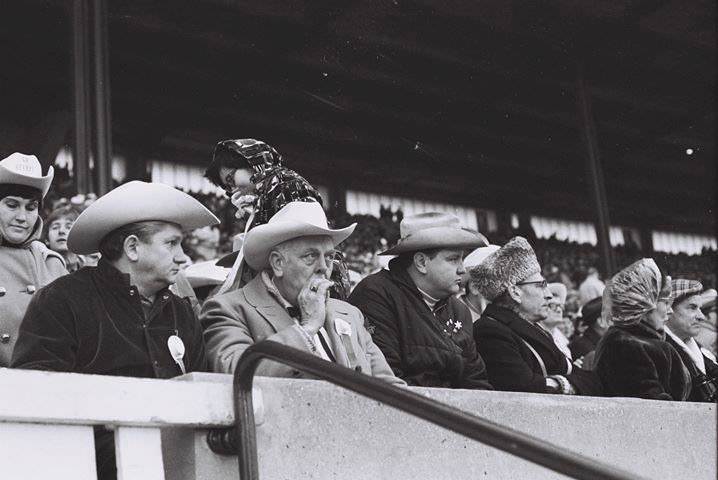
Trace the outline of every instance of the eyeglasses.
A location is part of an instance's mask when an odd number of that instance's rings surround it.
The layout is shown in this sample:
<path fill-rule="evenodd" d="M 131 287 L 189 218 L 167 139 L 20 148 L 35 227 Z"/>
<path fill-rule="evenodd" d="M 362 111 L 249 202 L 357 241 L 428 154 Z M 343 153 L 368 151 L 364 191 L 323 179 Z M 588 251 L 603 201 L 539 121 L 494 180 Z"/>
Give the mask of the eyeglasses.
<path fill-rule="evenodd" d="M 524 285 L 537 285 L 540 289 L 544 289 L 547 288 L 548 284 L 547 279 L 542 279 L 544 280 L 539 281 L 519 282 L 514 285 L 518 285 L 516 286 Z"/>

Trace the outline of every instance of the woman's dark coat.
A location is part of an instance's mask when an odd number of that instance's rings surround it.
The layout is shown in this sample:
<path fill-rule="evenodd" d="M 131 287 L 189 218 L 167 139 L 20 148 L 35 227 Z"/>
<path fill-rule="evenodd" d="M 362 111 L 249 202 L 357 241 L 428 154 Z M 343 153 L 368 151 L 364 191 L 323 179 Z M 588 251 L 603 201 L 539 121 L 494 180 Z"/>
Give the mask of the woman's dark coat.
<path fill-rule="evenodd" d="M 616 325 L 612 326 L 600 341 L 596 351 L 595 370 L 603 383 L 606 396 L 634 397 L 663 400 L 686 400 L 690 390 L 690 376 L 677 351 L 665 339 L 665 332 L 660 332 L 641 322 L 630 326 Z"/>

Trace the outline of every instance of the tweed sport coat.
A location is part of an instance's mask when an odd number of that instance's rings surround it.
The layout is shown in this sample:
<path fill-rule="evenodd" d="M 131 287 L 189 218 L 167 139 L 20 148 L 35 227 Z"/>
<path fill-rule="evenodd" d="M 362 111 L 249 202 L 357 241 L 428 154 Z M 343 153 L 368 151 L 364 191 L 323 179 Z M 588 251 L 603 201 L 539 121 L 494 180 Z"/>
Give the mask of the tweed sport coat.
<path fill-rule="evenodd" d="M 252 344 L 267 339 L 310 353 L 310 349 L 301 334 L 293 326 L 295 322 L 281 305 L 268 291 L 259 274 L 241 289 L 231 291 L 208 300 L 203 306 L 200 318 L 203 328 L 211 370 L 222 373 L 233 373 L 241 354 Z M 327 311 L 324 325 L 330 345 L 338 364 L 384 380 L 395 385 L 404 386 L 406 382 L 394 376 L 383 355 L 364 326 L 364 318 L 359 310 L 345 302 L 329 298 L 327 305 Z M 291 367 L 266 360 L 259 364 L 256 375 L 286 377 L 303 377 L 300 372 Z M 351 328 L 350 338 L 343 341 L 339 331 L 348 324 Z M 349 339 L 352 351 L 348 351 L 343 343 Z"/>

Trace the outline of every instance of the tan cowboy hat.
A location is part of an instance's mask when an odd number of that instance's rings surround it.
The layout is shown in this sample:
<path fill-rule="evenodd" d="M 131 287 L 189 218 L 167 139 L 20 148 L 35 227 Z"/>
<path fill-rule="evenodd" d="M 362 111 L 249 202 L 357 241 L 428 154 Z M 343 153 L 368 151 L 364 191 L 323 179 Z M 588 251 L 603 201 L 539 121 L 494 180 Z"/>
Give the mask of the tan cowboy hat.
<path fill-rule="evenodd" d="M 400 233 L 401 237 L 395 246 L 378 255 L 397 255 L 404 252 L 412 252 L 424 249 L 443 248 L 473 248 L 487 246 L 489 241 L 480 233 L 460 227 L 460 221 L 455 215 L 447 213 L 429 212 L 406 217 L 400 222 Z"/>
<path fill-rule="evenodd" d="M 324 210 L 320 204 L 316 202 L 293 201 L 287 204 L 271 217 L 268 223 L 254 227 L 246 234 L 243 247 L 245 260 L 250 267 L 257 271 L 265 270 L 269 265 L 269 254 L 273 247 L 285 241 L 300 237 L 318 235 L 330 236 L 335 246 L 350 236 L 356 227 L 356 223 L 344 228 L 334 230 L 329 228 Z"/>
<path fill-rule="evenodd" d="M 161 221 L 179 224 L 185 231 L 219 223 L 218 218 L 193 197 L 168 185 L 138 181 L 131 181 L 116 188 L 99 198 L 83 211 L 72 226 L 68 236 L 68 248 L 73 252 L 79 254 L 90 254 L 98 251 L 100 242 L 107 234 L 126 224 L 144 221 Z"/>
<path fill-rule="evenodd" d="M 16 152 L 0 161 L 0 184 L 14 184 L 27 186 L 35 188 L 41 191 L 43 199 L 49 190 L 54 176 L 54 170 L 51 165 L 46 176 L 42 177 L 42 167 L 36 156 Z"/>

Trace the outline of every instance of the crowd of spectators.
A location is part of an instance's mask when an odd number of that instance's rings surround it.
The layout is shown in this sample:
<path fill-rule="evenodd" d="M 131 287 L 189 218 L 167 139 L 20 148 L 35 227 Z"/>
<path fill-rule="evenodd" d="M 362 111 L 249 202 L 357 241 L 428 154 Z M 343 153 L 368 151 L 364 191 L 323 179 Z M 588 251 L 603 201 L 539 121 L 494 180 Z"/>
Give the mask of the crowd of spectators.
<path fill-rule="evenodd" d="M 614 248 L 619 272 L 599 272 L 596 247 L 536 237 L 531 231 L 510 231 L 488 236 L 461 226 L 459 218 L 449 213 L 425 212 L 405 217 L 401 211 L 382 207 L 379 217 L 350 214 L 334 205 L 324 205 L 318 191 L 294 171 L 283 166 L 280 154 L 262 141 L 245 139 L 221 141 L 206 176 L 227 192 L 227 197 L 183 192 L 164 184 L 136 181 L 121 184 L 99 199 L 93 194 L 75 194 L 64 170 L 52 190 L 53 168 L 44 177 L 37 157 L 16 153 L 0 162 L 0 272 L 8 286 L 1 293 L 0 366 L 109 375 L 167 378 L 194 371 L 232 372 L 244 351 L 255 342 L 270 339 L 399 386 L 415 386 L 713 402 L 718 399 L 718 365 L 716 361 L 715 250 L 692 256 L 655 254 L 648 258 L 634 246 Z M 115 478 L 111 431 L 95 431 L 101 478 Z M 269 376 L 302 376 L 298 371 L 268 362 L 260 371 Z"/>

